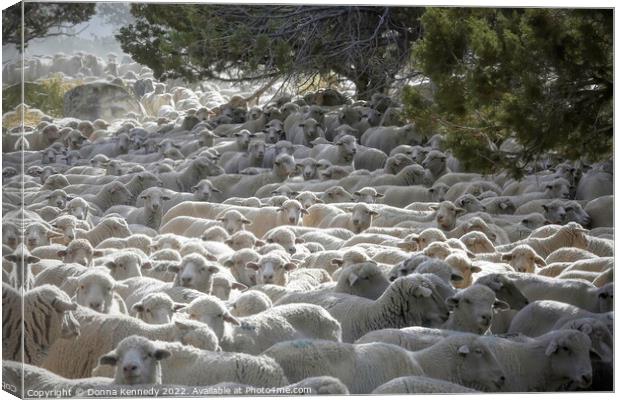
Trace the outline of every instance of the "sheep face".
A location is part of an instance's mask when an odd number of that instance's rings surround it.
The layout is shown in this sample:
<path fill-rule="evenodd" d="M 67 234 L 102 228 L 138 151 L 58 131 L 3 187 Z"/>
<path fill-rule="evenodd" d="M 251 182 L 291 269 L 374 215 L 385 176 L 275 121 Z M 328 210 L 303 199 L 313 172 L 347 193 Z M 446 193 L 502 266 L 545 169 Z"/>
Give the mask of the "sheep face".
<path fill-rule="evenodd" d="M 55 190 L 47 196 L 45 198 L 50 206 L 59 207 L 57 208 L 63 209 L 65 208 L 67 201 L 72 199 L 72 197 L 68 196 L 64 191 L 59 189 L 60 190 Z"/>
<path fill-rule="evenodd" d="M 141 269 L 151 265 L 148 263 L 142 263 L 141 259 L 137 254 L 131 253 L 125 253 L 114 258 L 114 260 L 109 261 L 104 265 L 110 269 L 110 274 L 116 281 L 127 279 L 133 277 L 142 276 Z"/>
<path fill-rule="evenodd" d="M 132 234 L 126 221 L 120 218 L 112 217 L 102 220 L 98 226 L 107 231 L 109 237 L 113 237 L 124 238 L 130 236 Z"/>
<path fill-rule="evenodd" d="M 225 243 L 235 251 L 247 248 L 253 248 L 258 240 L 253 233 L 246 231 L 238 231 L 225 240 Z M 259 244 L 265 242 L 259 241 Z"/>
<path fill-rule="evenodd" d="M 562 387 L 568 386 L 568 390 L 573 390 L 577 388 L 588 388 L 592 382 L 592 371 L 590 355 L 591 342 L 587 335 L 581 332 L 572 330 L 567 330 L 563 331 L 553 331 L 540 338 L 550 338 L 543 354 L 549 358 L 549 371 L 552 371 L 554 376 L 560 377 L 564 380 Z M 555 391 L 556 388 L 549 388 Z"/>
<path fill-rule="evenodd" d="M 367 262 L 359 264 L 355 264 L 342 271 L 338 280 L 337 288 L 343 288 L 345 293 L 351 294 L 364 297 L 375 300 L 380 297 L 389 285 L 388 280 L 383 276 L 382 272 L 374 262 Z"/>
<path fill-rule="evenodd" d="M 78 286 L 75 296 L 75 299 L 78 304 L 104 314 L 109 313 L 112 305 L 113 297 L 113 292 L 115 288 L 124 286 L 116 283 L 109 275 L 100 273 L 89 273 L 80 276 L 76 279 Z"/>
<path fill-rule="evenodd" d="M 446 303 L 452 312 L 450 319 L 447 324 L 450 328 L 479 334 L 483 334 L 487 331 L 491 324 L 494 309 L 501 309 L 506 310 L 510 308 L 509 305 L 502 301 L 496 299 L 495 294 L 490 288 L 482 285 L 474 285 L 459 292 L 450 298 L 446 299 Z"/>
<path fill-rule="evenodd" d="M 454 346 L 456 350 L 455 366 L 458 371 L 460 380 L 465 386 L 486 391 L 497 391 L 503 386 L 506 379 L 504 371 L 493 353 L 486 344 L 484 344 L 480 338 L 467 339 L 468 335 L 463 337 L 463 344 Z"/>
<path fill-rule="evenodd" d="M 235 210 L 227 210 L 222 216 L 217 218 L 217 221 L 220 221 L 227 232 L 230 236 L 236 232 L 241 231 L 245 229 L 245 225 L 251 225 L 251 221 L 246 218 L 239 212 Z"/>
<path fill-rule="evenodd" d="M 63 235 L 57 232 L 50 230 L 41 224 L 35 223 L 27 226 L 24 232 L 24 238 L 27 248 L 31 250 L 37 247 L 47 245 L 50 243 L 50 239 L 56 237 L 60 237 Z"/>
<path fill-rule="evenodd" d="M 566 214 L 562 223 L 566 223 L 572 221 L 576 222 L 583 226 L 589 226 L 591 222 L 591 218 L 578 202 L 571 202 L 564 208 Z"/>
<path fill-rule="evenodd" d="M 295 254 L 297 250 L 296 243 L 302 243 L 305 241 L 301 238 L 297 239 L 294 233 L 290 229 L 284 228 L 275 231 L 268 235 L 266 239 L 267 243 L 275 243 L 280 245 L 290 254 Z"/>
<path fill-rule="evenodd" d="M 357 202 L 363 203 L 372 204 L 376 203 L 376 199 L 384 197 L 383 193 L 379 193 L 373 188 L 366 187 L 362 189 L 353 193 L 357 198 Z"/>
<path fill-rule="evenodd" d="M 402 261 L 392 268 L 388 276 L 389 281 L 395 281 L 399 277 L 405 276 L 409 275 L 414 272 L 417 267 L 421 264 L 430 259 L 425 255 L 417 254 L 407 259 Z"/>
<path fill-rule="evenodd" d="M 161 384 L 161 376 L 160 361 L 166 358 L 170 357 L 171 353 L 165 349 L 156 347 L 154 343 L 143 337 L 133 335 L 122 340 L 118 345 L 116 349 L 100 358 L 99 365 L 107 365 L 116 366 L 116 371 L 114 381 L 118 384 L 127 384 L 131 385 L 140 384 Z"/>
<path fill-rule="evenodd" d="M 254 262 L 248 262 L 245 267 L 256 271 L 256 278 L 257 284 L 271 284 L 283 286 L 286 286 L 288 279 L 288 273 L 297 268 L 296 264 L 277 254 L 269 254 L 262 256 L 258 263 Z"/>
<path fill-rule="evenodd" d="M 512 252 L 502 255 L 502 260 L 508 262 L 517 272 L 528 273 L 534 273 L 537 265 L 541 267 L 546 266 L 546 262 L 528 245 L 520 245 L 510 251 Z"/>
<path fill-rule="evenodd" d="M 474 196 L 468 193 L 459 197 L 454 203 L 456 206 L 464 209 L 468 212 L 471 213 L 475 212 L 486 211 L 486 209 L 482 203 Z"/>
<path fill-rule="evenodd" d="M 491 274 L 480 277 L 476 282 L 476 284 L 485 285 L 495 292 L 496 298 L 510 305 L 511 309 L 520 310 L 528 304 L 528 300 L 512 281 L 504 275 L 500 274 Z"/>
<path fill-rule="evenodd" d="M 296 167 L 300 169 L 302 176 L 304 180 L 310 180 L 318 178 L 318 171 L 317 169 L 318 165 L 315 159 L 311 158 L 307 158 L 297 163 Z"/>
<path fill-rule="evenodd" d="M 134 304 L 132 308 L 134 312 L 136 312 L 138 318 L 149 324 L 166 324 L 172 321 L 173 314 L 178 310 L 186 306 L 186 304 L 176 303 L 165 293 L 153 293 L 146 296 L 139 302 Z"/>
<path fill-rule="evenodd" d="M 347 191 L 341 186 L 335 186 L 324 191 L 320 197 L 321 201 L 328 204 L 333 203 L 350 202 L 355 200 L 352 194 Z"/>
<path fill-rule="evenodd" d="M 171 197 L 162 193 L 162 191 L 157 188 L 150 188 L 142 192 L 140 198 L 144 200 L 144 209 L 151 213 L 156 213 L 160 212 L 163 208 L 163 203 L 171 199 Z"/>
<path fill-rule="evenodd" d="M 189 318 L 207 324 L 220 340 L 224 334 L 226 322 L 236 325 L 240 325 L 240 322 L 230 314 L 223 302 L 219 299 L 213 296 L 204 296 L 193 300 L 186 308 L 182 309 L 189 314 Z"/>
<path fill-rule="evenodd" d="M 98 256 L 102 255 L 101 251 L 94 251 L 87 239 L 76 239 L 71 241 L 65 250 L 62 250 L 57 253 L 58 256 L 63 258 L 63 262 L 68 263 L 77 263 L 86 266 L 90 266 L 94 255 Z"/>
<path fill-rule="evenodd" d="M 275 144 L 284 138 L 285 133 L 281 126 L 280 127 L 274 126 L 266 126 L 264 131 L 263 131 L 265 135 L 265 143 L 270 144 Z"/>
<path fill-rule="evenodd" d="M 313 205 L 319 203 L 323 203 L 323 201 L 318 198 L 315 193 L 307 191 L 304 191 L 295 197 L 296 200 L 300 202 L 303 208 L 307 209 Z"/>
<path fill-rule="evenodd" d="M 602 322 L 593 318 L 581 318 L 570 321 L 561 327 L 562 330 L 569 329 L 580 331 L 589 336 L 592 346 L 591 353 L 603 362 L 612 362 L 613 358 L 613 337 L 606 325 Z"/>
<path fill-rule="evenodd" d="M 260 260 L 260 254 L 250 249 L 245 249 L 234 253 L 225 264 L 229 269 L 237 281 L 248 286 L 254 286 L 257 282 L 256 271 L 245 266 L 249 262 L 254 262 Z"/>
<path fill-rule="evenodd" d="M 230 237 L 226 231 L 222 227 L 218 226 L 213 226 L 213 227 L 206 229 L 201 238 L 205 241 L 211 241 L 226 242 Z"/>
<path fill-rule="evenodd" d="M 437 150 L 431 150 L 427 155 L 421 165 L 425 168 L 429 170 L 434 173 L 441 171 L 445 168 L 446 164 L 446 160 L 447 158 L 445 154 Z"/>
<path fill-rule="evenodd" d="M 613 311 L 614 294 L 613 292 L 614 286 L 613 282 L 609 283 L 597 290 L 598 304 L 598 311 L 602 313 Z"/>
<path fill-rule="evenodd" d="M 288 199 L 290 200 L 286 200 L 278 210 L 285 215 L 285 221 L 292 225 L 299 225 L 301 216 L 308 213 L 306 209 L 302 207 L 301 203 L 296 200 L 292 200 Z"/>
<path fill-rule="evenodd" d="M 398 278 L 390 285 L 386 292 L 391 289 L 399 291 L 407 298 L 403 307 L 413 314 L 409 318 L 408 325 L 415 325 L 429 327 L 439 327 L 448 319 L 449 315 L 448 309 L 441 295 L 432 281 L 424 276 L 419 274 L 412 274 L 407 276 Z"/>
<path fill-rule="evenodd" d="M 544 191 L 547 195 L 548 198 L 555 198 L 568 199 L 570 195 L 570 183 L 566 180 L 561 178 L 549 183 L 545 186 Z"/>
<path fill-rule="evenodd" d="M 67 244 L 74 239 L 75 239 L 76 235 L 77 219 L 72 216 L 62 216 L 53 221 L 52 227 L 59 232 L 61 236 L 57 237 L 55 241 Z"/>
<path fill-rule="evenodd" d="M 217 273 L 219 270 L 217 266 L 208 264 L 206 259 L 202 256 L 197 254 L 191 254 L 183 258 L 183 259 L 179 266 L 173 266 L 169 267 L 169 270 L 176 273 L 175 280 L 175 286 L 180 286 L 197 290 L 207 293 L 211 293 L 213 282 L 213 274 Z"/>
<path fill-rule="evenodd" d="M 257 136 L 247 130 L 242 130 L 242 131 L 234 133 L 234 137 L 236 138 L 236 142 L 240 150 L 245 151 L 248 149 L 248 146 L 251 140 Z"/>
<path fill-rule="evenodd" d="M 293 157 L 287 154 L 278 155 L 274 161 L 273 168 L 273 172 L 279 177 L 284 178 L 288 177 L 294 173 L 295 167 L 296 165 Z"/>
<path fill-rule="evenodd" d="M 356 138 L 351 135 L 345 135 L 333 143 L 338 146 L 340 158 L 346 162 L 352 162 L 355 155 L 357 151 L 357 147 Z"/>
<path fill-rule="evenodd" d="M 544 215 L 547 220 L 554 224 L 562 224 L 566 217 L 566 212 L 564 208 L 561 203 L 557 202 L 553 202 L 549 204 L 543 204 L 542 207 L 544 211 Z"/>
<path fill-rule="evenodd" d="M 439 206 L 430 206 L 430 208 L 437 211 L 436 215 L 435 220 L 439 228 L 445 231 L 454 229 L 456 222 L 456 218 L 461 215 L 465 213 L 464 209 L 456 207 L 453 203 L 448 201 L 444 201 L 439 204 Z"/>
<path fill-rule="evenodd" d="M 452 254 L 452 249 L 447 243 L 443 242 L 434 242 L 427 246 L 423 251 L 424 255 L 432 258 L 436 258 L 441 260 L 445 260 L 448 256 Z"/>
<path fill-rule="evenodd" d="M 19 242 L 20 233 L 17 227 L 13 223 L 7 222 L 2 223 L 2 243 L 8 246 L 14 250 Z"/>
<path fill-rule="evenodd" d="M 361 203 L 347 210 L 351 212 L 350 220 L 353 228 L 353 232 L 359 233 L 365 230 L 372 225 L 372 217 L 379 215 L 379 213 L 369 208 L 365 204 Z"/>

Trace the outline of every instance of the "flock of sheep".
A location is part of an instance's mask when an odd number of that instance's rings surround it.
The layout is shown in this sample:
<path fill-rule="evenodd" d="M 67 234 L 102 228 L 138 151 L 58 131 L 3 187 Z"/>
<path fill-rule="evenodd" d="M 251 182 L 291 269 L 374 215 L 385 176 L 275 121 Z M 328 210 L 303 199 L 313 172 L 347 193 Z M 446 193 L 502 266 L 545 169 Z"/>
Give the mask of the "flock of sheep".
<path fill-rule="evenodd" d="M 192 88 L 157 82 L 149 69 L 130 61 L 78 53 L 27 59 L 26 74 L 33 80 L 55 73 L 89 82 L 102 81 L 123 87 L 139 99 L 143 110 L 117 120 L 54 118 L 28 107 L 40 119 L 21 136 L 18 129 L 3 131 L 3 291 L 3 387 L 29 397 L 93 393 L 110 396 L 127 390 L 158 391 L 154 395 L 195 395 L 197 389 L 249 394 L 267 388 L 274 393 L 344 394 L 510 392 L 582 390 L 613 390 L 613 160 L 592 164 L 557 161 L 551 154 L 519 181 L 504 173 L 489 175 L 464 172 L 458 160 L 443 147 L 441 135 L 425 137 L 403 119 L 398 99 L 377 93 L 368 101 L 356 100 L 331 88 L 299 96 L 263 94 L 268 103 L 249 108 L 239 90 L 206 82 Z M 9 81 L 17 69 L 8 64 L 2 72 Z M 520 147 L 508 139 L 500 149 Z"/>

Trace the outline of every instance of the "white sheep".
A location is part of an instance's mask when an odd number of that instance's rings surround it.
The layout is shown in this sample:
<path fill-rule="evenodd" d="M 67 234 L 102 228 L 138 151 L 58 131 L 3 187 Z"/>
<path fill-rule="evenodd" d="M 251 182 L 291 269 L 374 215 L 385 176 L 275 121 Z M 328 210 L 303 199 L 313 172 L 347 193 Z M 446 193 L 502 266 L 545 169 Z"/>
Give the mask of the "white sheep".
<path fill-rule="evenodd" d="M 165 293 L 152 293 L 147 295 L 138 302 L 133 304 L 131 311 L 131 315 L 133 315 L 147 323 L 152 324 L 165 324 L 170 323 L 175 312 L 188 305 L 184 303 L 176 303 Z"/>
<path fill-rule="evenodd" d="M 127 310 L 124 301 L 115 291 L 119 289 L 126 288 L 123 284 L 116 282 L 110 275 L 97 270 L 93 270 L 84 273 L 77 277 L 69 277 L 66 284 L 76 286 L 74 300 L 80 305 L 101 313 L 108 314 L 127 314 Z"/>
<path fill-rule="evenodd" d="M 233 301 L 228 302 L 231 309 L 230 313 L 236 317 L 243 317 L 257 314 L 272 307 L 272 300 L 265 294 L 256 290 L 249 290 L 237 296 Z"/>
<path fill-rule="evenodd" d="M 488 330 L 491 325 L 494 310 L 506 310 L 510 308 L 508 304 L 496 298 L 495 292 L 486 286 L 480 285 L 472 285 L 445 300 L 451 312 L 447 321 L 443 324 L 442 328 L 447 329 L 483 334 Z"/>

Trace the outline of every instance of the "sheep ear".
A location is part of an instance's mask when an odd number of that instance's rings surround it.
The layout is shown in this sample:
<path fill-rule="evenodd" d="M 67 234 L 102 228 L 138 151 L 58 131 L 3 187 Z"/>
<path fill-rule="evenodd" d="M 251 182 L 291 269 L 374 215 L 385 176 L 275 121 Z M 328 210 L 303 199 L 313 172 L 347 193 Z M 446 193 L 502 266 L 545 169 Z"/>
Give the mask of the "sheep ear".
<path fill-rule="evenodd" d="M 503 262 L 504 261 L 510 261 L 512 258 L 512 254 L 510 253 L 506 253 L 504 254 L 503 254 L 501 258 Z"/>
<path fill-rule="evenodd" d="M 249 288 L 245 285 L 237 282 L 233 282 L 231 285 L 232 289 L 236 289 L 242 291 L 242 292 L 247 290 Z"/>
<path fill-rule="evenodd" d="M 174 311 L 178 311 L 186 307 L 187 307 L 188 304 L 182 303 L 174 303 L 173 305 L 173 309 Z"/>
<path fill-rule="evenodd" d="M 118 282 L 114 284 L 114 290 L 119 290 L 128 289 L 129 286 L 125 284 L 119 283 Z"/>
<path fill-rule="evenodd" d="M 589 335 L 591 334 L 593 330 L 592 325 L 588 323 L 585 323 L 578 327 L 578 330 L 580 330 L 580 331 L 587 335 Z"/>
<path fill-rule="evenodd" d="M 140 303 L 136 303 L 132 306 L 132 310 L 138 313 L 144 312 L 144 306 Z"/>
<path fill-rule="evenodd" d="M 552 340 L 547 347 L 545 351 L 545 355 L 548 356 L 558 351 L 559 346 L 556 340 Z"/>
<path fill-rule="evenodd" d="M 378 216 L 380 213 L 376 211 L 372 210 L 368 212 L 370 213 L 369 214 L 373 216 Z"/>
<path fill-rule="evenodd" d="M 96 257 L 102 257 L 104 254 L 104 252 L 100 250 L 94 250 L 93 252 L 93 256 Z"/>
<path fill-rule="evenodd" d="M 290 271 L 294 270 L 298 268 L 297 264 L 296 264 L 292 262 L 289 262 L 285 264 L 284 265 L 285 270 Z"/>
<path fill-rule="evenodd" d="M 178 265 L 169 265 L 167 268 L 168 271 L 174 273 L 178 273 L 180 270 L 180 266 Z"/>
<path fill-rule="evenodd" d="M 224 321 L 228 322 L 234 325 L 241 325 L 240 321 L 230 314 L 230 313 L 226 312 L 228 313 L 224 313 L 223 316 Z"/>
<path fill-rule="evenodd" d="M 354 192 L 353 194 L 357 196 L 361 196 L 361 193 L 358 191 Z"/>
<path fill-rule="evenodd" d="M 210 261 L 217 261 L 217 259 L 214 255 L 210 254 L 207 254 L 205 258 Z"/>
<path fill-rule="evenodd" d="M 61 299 L 56 298 L 53 304 L 54 307 L 57 312 L 61 312 L 72 311 L 76 310 L 78 306 L 78 304 L 72 301 L 68 302 Z"/>
<path fill-rule="evenodd" d="M 548 206 L 544 204 L 543 203 L 542 207 L 546 213 L 547 211 L 548 213 Z"/>
<path fill-rule="evenodd" d="M 171 200 L 171 197 L 167 195 L 163 195 L 161 198 L 165 201 Z"/>
<path fill-rule="evenodd" d="M 417 286 L 413 291 L 413 295 L 418 298 L 423 297 L 430 297 L 432 294 L 432 290 L 426 287 L 421 286 Z"/>
<path fill-rule="evenodd" d="M 462 279 L 464 278 L 460 275 L 456 273 L 452 272 L 451 275 L 450 280 L 456 282 L 464 280 Z"/>
<path fill-rule="evenodd" d="M 462 208 L 456 208 L 455 211 L 455 215 L 458 216 L 462 215 L 467 212 L 466 211 L 466 210 Z"/>
<path fill-rule="evenodd" d="M 468 257 L 474 259 L 472 258 L 476 258 L 476 255 L 474 253 L 470 251 L 466 251 L 466 253 Z"/>
<path fill-rule="evenodd" d="M 258 239 L 257 239 L 254 244 L 255 247 L 261 247 L 265 245 L 266 243 L 265 241 Z"/>
<path fill-rule="evenodd" d="M 13 263 L 17 263 L 18 259 L 18 256 L 15 254 L 10 254 L 3 257 L 3 258 L 8 261 Z"/>
<path fill-rule="evenodd" d="M 231 268 L 234 264 L 232 260 L 228 259 L 229 260 L 224 261 L 223 265 L 226 267 Z"/>
<path fill-rule="evenodd" d="M 451 310 L 457 307 L 458 307 L 459 299 L 455 297 L 450 297 L 445 300 L 445 304 L 446 304 L 449 310 Z"/>
<path fill-rule="evenodd" d="M 331 260 L 331 264 L 334 265 L 341 266 L 344 262 L 344 260 L 342 259 L 338 259 L 336 258 Z"/>
<path fill-rule="evenodd" d="M 114 350 L 111 352 L 104 355 L 99 358 L 99 364 L 102 365 L 107 365 L 114 366 L 117 364 L 118 358 Z"/>
<path fill-rule="evenodd" d="M 108 269 L 112 269 L 116 268 L 116 263 L 113 261 L 109 261 L 104 264 Z"/>
<path fill-rule="evenodd" d="M 301 207 L 300 211 L 302 215 L 307 215 L 310 213 L 306 210 L 308 209 L 302 208 Z"/>
<path fill-rule="evenodd" d="M 545 266 L 547 265 L 545 260 L 540 257 L 541 256 L 536 256 L 534 260 L 536 264 L 540 265 L 541 266 Z"/>
<path fill-rule="evenodd" d="M 295 240 L 295 244 L 296 243 L 298 244 L 305 243 L 305 240 L 302 238 L 296 238 Z"/>
<path fill-rule="evenodd" d="M 248 269 L 251 269 L 257 271 L 260 269 L 260 265 L 254 262 L 248 262 L 245 267 Z"/>
<path fill-rule="evenodd" d="M 153 267 L 150 261 L 147 261 L 141 264 L 141 269 L 145 270 L 149 270 Z"/>
<path fill-rule="evenodd" d="M 325 204 L 324 203 L 324 201 L 320 199 L 317 198 L 315 201 L 317 203 Z"/>
<path fill-rule="evenodd" d="M 171 356 L 171 352 L 165 349 L 158 349 L 153 352 L 153 356 L 155 359 L 156 360 L 161 360 L 167 358 Z"/>
<path fill-rule="evenodd" d="M 507 303 L 503 301 L 499 300 L 496 299 L 494 303 L 493 304 L 493 308 L 497 310 L 505 311 L 510 309 L 510 305 Z"/>
<path fill-rule="evenodd" d="M 463 345 L 457 349 L 458 353 L 458 354 L 462 355 L 466 355 L 470 353 L 469 347 L 467 345 Z"/>
<path fill-rule="evenodd" d="M 471 272 L 474 273 L 480 272 L 483 270 L 480 267 L 476 266 L 471 266 L 470 269 Z"/>
<path fill-rule="evenodd" d="M 351 287 L 357 282 L 359 278 L 356 274 L 352 273 L 348 276 L 348 282 Z"/>
<path fill-rule="evenodd" d="M 193 186 L 190 188 L 190 192 L 193 193 L 197 190 L 198 190 L 198 188 L 195 184 L 195 186 Z"/>
<path fill-rule="evenodd" d="M 252 222 L 250 220 L 246 219 L 242 219 L 241 222 L 246 225 L 252 225 Z"/>
<path fill-rule="evenodd" d="M 374 196 L 377 198 L 383 198 L 385 195 L 382 193 L 378 193 Z"/>
<path fill-rule="evenodd" d="M 439 206 L 435 205 L 430 205 L 429 208 L 436 211 L 437 210 L 439 209 Z"/>
<path fill-rule="evenodd" d="M 214 274 L 215 273 L 219 272 L 219 268 L 216 266 L 209 266 L 208 269 L 209 272 Z"/>
<path fill-rule="evenodd" d="M 54 231 L 52 230 L 48 230 L 46 235 L 47 235 L 48 238 L 54 238 L 63 237 L 64 235 L 63 233 Z"/>

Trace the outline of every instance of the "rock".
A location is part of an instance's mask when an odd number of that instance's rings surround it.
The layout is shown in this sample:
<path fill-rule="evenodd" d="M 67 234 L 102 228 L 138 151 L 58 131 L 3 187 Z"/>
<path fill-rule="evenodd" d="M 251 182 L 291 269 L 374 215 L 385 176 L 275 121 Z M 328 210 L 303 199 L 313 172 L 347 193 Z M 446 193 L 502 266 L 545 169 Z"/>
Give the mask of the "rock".
<path fill-rule="evenodd" d="M 94 82 L 78 86 L 64 94 L 64 116 L 93 121 L 99 118 L 107 120 L 115 119 L 124 117 L 128 112 L 134 112 L 140 115 L 144 115 L 144 111 L 140 103 L 129 94 L 123 87 L 105 82 Z"/>

